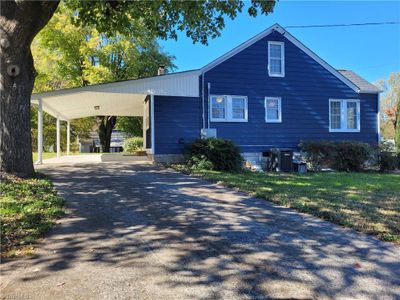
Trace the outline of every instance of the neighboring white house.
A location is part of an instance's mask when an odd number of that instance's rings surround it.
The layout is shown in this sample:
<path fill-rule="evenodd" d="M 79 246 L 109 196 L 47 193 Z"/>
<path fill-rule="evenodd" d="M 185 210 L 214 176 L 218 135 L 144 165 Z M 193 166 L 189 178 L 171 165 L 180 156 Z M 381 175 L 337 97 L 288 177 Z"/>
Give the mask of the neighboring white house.
<path fill-rule="evenodd" d="M 101 151 L 101 145 L 99 137 L 97 132 L 96 131 L 92 131 L 89 138 L 85 139 L 80 139 L 78 143 L 79 143 L 79 152 L 84 153 L 100 153 Z M 117 152 L 122 152 L 123 150 L 123 146 L 124 142 L 127 137 L 127 135 L 123 132 L 117 130 L 113 130 L 111 138 L 110 151 L 110 152 L 114 153 Z"/>

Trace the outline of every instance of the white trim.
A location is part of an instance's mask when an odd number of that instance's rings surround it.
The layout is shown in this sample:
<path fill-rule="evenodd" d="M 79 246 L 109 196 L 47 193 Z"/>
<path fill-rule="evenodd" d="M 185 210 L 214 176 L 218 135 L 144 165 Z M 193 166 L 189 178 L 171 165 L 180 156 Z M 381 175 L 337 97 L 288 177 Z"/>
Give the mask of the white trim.
<path fill-rule="evenodd" d="M 270 34 L 275 30 L 283 35 L 290 41 L 312 58 L 323 67 L 344 83 L 357 93 L 365 93 L 365 91 L 360 90 L 359 87 L 354 84 L 338 71 L 331 66 L 317 55 L 298 40 L 294 37 L 287 31 L 278 24 L 273 25 L 262 32 L 223 55 L 213 61 L 202 68 L 201 71 L 204 72 L 209 70 L 220 64 L 235 55 L 266 36 Z"/>
<path fill-rule="evenodd" d="M 37 164 L 39 164 L 38 165 L 43 163 L 43 109 L 42 100 L 40 97 L 38 100 L 38 160 L 34 163 Z"/>
<path fill-rule="evenodd" d="M 378 94 L 377 97 L 377 126 L 378 142 L 379 144 L 381 140 L 380 127 L 380 94 Z"/>
<path fill-rule="evenodd" d="M 155 98 L 154 95 L 151 95 L 150 98 L 150 105 L 151 117 L 150 115 L 151 121 L 151 154 L 155 154 L 155 128 L 154 107 Z"/>
<path fill-rule="evenodd" d="M 61 154 L 60 143 L 60 117 L 57 117 L 56 122 L 56 150 L 57 158 L 60 158 Z"/>
<path fill-rule="evenodd" d="M 281 97 L 265 97 L 264 105 L 265 109 L 265 122 L 268 123 L 282 123 L 282 104 Z M 270 100 L 277 100 L 278 102 L 278 110 L 279 118 L 274 120 L 268 120 L 267 113 L 267 101 Z"/>
<path fill-rule="evenodd" d="M 355 133 L 360 132 L 361 128 L 360 123 L 361 114 L 360 107 L 360 100 L 358 99 L 329 99 L 329 132 L 335 133 L 336 132 Z M 347 103 L 350 102 L 354 102 L 356 103 L 357 115 L 357 129 L 347 129 Z M 340 102 L 340 108 L 341 112 L 340 113 L 341 117 L 340 121 L 341 127 L 340 129 L 332 129 L 331 126 L 331 102 Z M 345 103 L 346 105 L 346 110 L 345 107 Z"/>
<path fill-rule="evenodd" d="M 209 95 L 209 118 L 211 122 L 222 122 L 241 123 L 248 122 L 248 98 L 247 96 L 239 95 L 219 95 L 211 94 L 213 95 Z M 212 115 L 212 97 L 219 97 L 217 96 L 224 97 L 225 99 L 225 118 L 223 119 L 217 118 L 213 118 Z M 236 98 L 235 97 L 244 99 L 245 101 L 245 118 L 243 119 L 233 119 L 232 114 L 232 98 Z"/>
<path fill-rule="evenodd" d="M 272 41 L 268 41 L 268 51 L 267 49 L 268 57 L 268 75 L 271 77 L 285 77 L 285 46 L 284 42 Z M 280 58 L 281 64 L 281 73 L 271 73 L 270 66 L 271 59 L 270 50 L 270 46 L 272 45 L 279 45 L 281 48 L 281 54 Z"/>
<path fill-rule="evenodd" d="M 202 129 L 205 129 L 205 96 L 204 77 L 204 73 L 201 74 L 202 82 L 201 86 L 202 88 L 201 96 L 202 98 Z"/>
<path fill-rule="evenodd" d="M 66 155 L 69 156 L 70 154 L 70 122 L 68 119 L 67 124 L 67 148 L 66 152 L 67 150 Z"/>
<path fill-rule="evenodd" d="M 147 97 L 146 97 L 143 102 L 143 111 L 142 122 L 142 126 L 143 144 L 143 149 L 146 150 L 147 150 L 146 143 L 146 105 L 147 105 L 146 101 Z"/>

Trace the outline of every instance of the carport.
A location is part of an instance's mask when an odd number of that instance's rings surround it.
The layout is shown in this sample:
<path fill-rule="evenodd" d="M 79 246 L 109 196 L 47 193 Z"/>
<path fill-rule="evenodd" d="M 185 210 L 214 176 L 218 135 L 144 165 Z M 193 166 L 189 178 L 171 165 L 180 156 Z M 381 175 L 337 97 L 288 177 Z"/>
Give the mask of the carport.
<path fill-rule="evenodd" d="M 60 132 L 60 126 L 61 122 L 67 122 L 67 146 L 66 153 L 70 156 L 70 120 L 93 116 L 138 116 L 143 117 L 144 147 L 149 154 L 154 154 L 155 145 L 154 140 L 154 96 L 182 96 L 199 97 L 199 70 L 162 75 L 140 79 L 93 85 L 84 87 L 65 89 L 55 91 L 33 94 L 30 102 L 38 107 L 38 159 L 36 164 L 42 164 L 43 160 L 43 110 L 56 118 L 56 146 L 57 158 L 61 157 L 60 141 L 61 137 Z"/>

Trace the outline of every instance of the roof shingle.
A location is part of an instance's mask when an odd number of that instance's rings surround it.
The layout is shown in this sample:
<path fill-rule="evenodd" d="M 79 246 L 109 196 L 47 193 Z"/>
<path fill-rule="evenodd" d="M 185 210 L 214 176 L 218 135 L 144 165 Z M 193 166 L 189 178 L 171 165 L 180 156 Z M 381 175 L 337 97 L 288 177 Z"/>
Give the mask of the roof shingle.
<path fill-rule="evenodd" d="M 381 89 L 380 89 L 366 80 L 350 70 L 336 70 L 344 76 L 359 88 L 361 93 L 377 93 L 381 92 Z"/>

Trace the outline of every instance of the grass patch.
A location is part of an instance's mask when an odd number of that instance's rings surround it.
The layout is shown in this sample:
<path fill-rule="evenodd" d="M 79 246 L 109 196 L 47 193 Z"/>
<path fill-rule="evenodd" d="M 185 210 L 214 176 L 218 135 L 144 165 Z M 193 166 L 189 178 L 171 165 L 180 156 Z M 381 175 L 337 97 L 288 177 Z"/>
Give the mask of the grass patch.
<path fill-rule="evenodd" d="M 214 181 L 231 188 L 236 188 L 257 197 L 264 198 L 277 204 L 292 208 L 359 231 L 377 236 L 381 240 L 390 241 L 400 244 L 400 174 L 387 174 L 374 172 L 356 173 L 326 172 L 301 174 L 293 173 L 288 174 L 280 173 L 262 173 L 247 171 L 239 173 L 233 173 L 201 170 L 194 173 L 206 179 Z M 181 165 L 173 167 L 179 171 L 189 173 L 188 169 Z"/>
<path fill-rule="evenodd" d="M 31 179 L 23 179 L 13 176 L 1 177 L 0 196 L 0 207 L 1 245 L 1 256 L 10 256 L 18 254 L 25 254 L 32 248 L 31 245 L 47 231 L 50 229 L 55 220 L 63 214 L 64 200 L 57 193 L 48 179 L 39 178 Z"/>
<path fill-rule="evenodd" d="M 58 155 L 57 154 L 56 152 L 43 152 L 42 156 L 44 158 L 42 159 L 47 159 L 54 158 Z M 33 160 L 35 163 L 38 159 L 38 154 L 37 152 L 33 152 L 32 154 L 33 156 Z M 66 153 L 61 153 L 61 155 L 66 155 Z"/>

